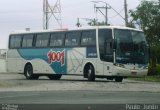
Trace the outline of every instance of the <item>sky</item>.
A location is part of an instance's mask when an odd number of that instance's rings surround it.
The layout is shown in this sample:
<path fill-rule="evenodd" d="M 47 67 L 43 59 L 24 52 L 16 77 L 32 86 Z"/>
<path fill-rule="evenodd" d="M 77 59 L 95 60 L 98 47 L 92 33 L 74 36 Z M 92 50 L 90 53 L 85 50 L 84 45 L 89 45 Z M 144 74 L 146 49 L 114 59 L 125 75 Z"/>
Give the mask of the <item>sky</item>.
<path fill-rule="evenodd" d="M 32 30 L 42 30 L 43 28 L 43 0 L 0 0 L 0 49 L 6 49 L 8 45 L 8 37 L 11 32 L 18 30 L 25 30 L 25 28 L 29 28 Z M 77 22 L 77 18 L 80 18 L 80 22 L 83 26 L 87 26 L 87 22 L 89 22 L 82 18 L 96 18 L 100 21 L 104 21 L 105 19 L 103 15 L 99 13 L 96 14 L 94 8 L 94 3 L 90 1 L 93 1 L 91 0 L 61 0 L 62 16 L 62 22 L 63 28 L 75 27 Z M 112 25 L 117 25 L 124 26 L 125 23 L 123 19 L 115 13 L 112 9 L 108 9 L 108 23 Z M 124 0 L 102 0 L 107 3 L 114 8 L 117 12 L 122 12 L 120 13 L 123 17 L 124 15 Z M 138 5 L 140 4 L 140 0 L 127 0 L 128 8 L 128 10 L 133 9 L 131 10 L 135 10 Z M 50 23 L 50 29 L 60 28 L 59 27 L 57 23 L 53 18 Z M 54 4 L 56 0 L 48 0 L 50 4 Z M 103 3 L 98 3 L 97 6 L 105 6 L 105 4 Z"/>

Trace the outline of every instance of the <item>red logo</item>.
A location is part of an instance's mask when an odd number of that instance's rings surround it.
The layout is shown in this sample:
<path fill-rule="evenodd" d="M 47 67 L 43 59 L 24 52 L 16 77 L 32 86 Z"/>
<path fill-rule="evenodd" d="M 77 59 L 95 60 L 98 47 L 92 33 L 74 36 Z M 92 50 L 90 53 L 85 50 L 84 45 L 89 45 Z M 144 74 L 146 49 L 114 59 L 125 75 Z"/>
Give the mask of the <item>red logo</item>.
<path fill-rule="evenodd" d="M 65 63 L 65 54 L 64 49 L 62 52 L 58 51 L 57 52 L 55 51 L 50 50 L 48 53 L 49 64 L 50 63 L 51 64 L 55 62 L 61 62 L 61 66 L 63 66 Z"/>

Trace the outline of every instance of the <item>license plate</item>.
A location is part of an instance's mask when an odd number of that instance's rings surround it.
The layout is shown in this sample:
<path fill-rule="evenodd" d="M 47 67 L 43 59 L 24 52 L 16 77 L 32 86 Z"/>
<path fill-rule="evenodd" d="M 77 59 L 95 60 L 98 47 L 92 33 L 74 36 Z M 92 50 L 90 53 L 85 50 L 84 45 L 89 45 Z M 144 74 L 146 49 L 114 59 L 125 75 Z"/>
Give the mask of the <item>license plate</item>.
<path fill-rule="evenodd" d="M 137 72 L 131 72 L 131 75 L 137 75 Z"/>

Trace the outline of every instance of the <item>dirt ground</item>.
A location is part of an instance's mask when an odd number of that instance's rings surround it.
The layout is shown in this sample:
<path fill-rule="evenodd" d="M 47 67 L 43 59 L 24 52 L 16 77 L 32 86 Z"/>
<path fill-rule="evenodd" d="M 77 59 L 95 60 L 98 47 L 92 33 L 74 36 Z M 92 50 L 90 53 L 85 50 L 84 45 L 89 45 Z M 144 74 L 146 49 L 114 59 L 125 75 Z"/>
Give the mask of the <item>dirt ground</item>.
<path fill-rule="evenodd" d="M 26 80 L 24 76 L 20 74 L 10 73 L 0 73 L 0 91 L 54 91 L 73 90 L 84 90 L 103 91 L 127 91 L 148 92 L 160 92 L 160 83 L 154 82 L 135 81 L 133 80 L 124 79 L 123 82 L 119 83 L 113 81 L 109 81 L 105 79 L 96 79 L 96 81 L 94 82 L 90 82 L 86 79 L 81 76 L 62 76 L 61 80 L 50 80 L 46 77 L 40 77 L 40 79 L 38 80 Z"/>

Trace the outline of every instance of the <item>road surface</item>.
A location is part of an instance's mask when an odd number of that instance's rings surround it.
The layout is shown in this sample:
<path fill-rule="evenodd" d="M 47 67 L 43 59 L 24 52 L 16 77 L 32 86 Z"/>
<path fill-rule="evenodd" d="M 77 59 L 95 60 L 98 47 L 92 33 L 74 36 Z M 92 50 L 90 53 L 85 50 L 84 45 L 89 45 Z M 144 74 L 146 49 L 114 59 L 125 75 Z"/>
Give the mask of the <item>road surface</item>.
<path fill-rule="evenodd" d="M 142 92 L 119 92 L 111 91 L 113 92 L 91 91 L 78 91 L 74 90 L 70 91 L 66 90 L 68 91 L 46 91 L 40 92 L 36 91 L 20 92 L 1 92 L 0 95 L 0 103 L 4 103 L 19 104 L 134 104 L 132 103 L 137 104 L 160 104 L 160 93 Z"/>
<path fill-rule="evenodd" d="M 95 82 L 88 82 L 87 80 L 80 76 L 63 76 L 61 80 L 49 80 L 48 78 L 44 77 L 40 78 L 40 80 L 26 80 L 24 76 L 20 74 L 2 73 L 4 74 L 0 74 L 0 103 L 3 104 L 9 103 L 10 104 L 14 103 L 15 104 L 134 104 L 160 104 L 160 83 L 154 82 L 135 81 L 126 79 L 123 82 L 119 83 L 113 81 L 109 81 L 105 79 L 98 79 L 97 78 Z"/>

